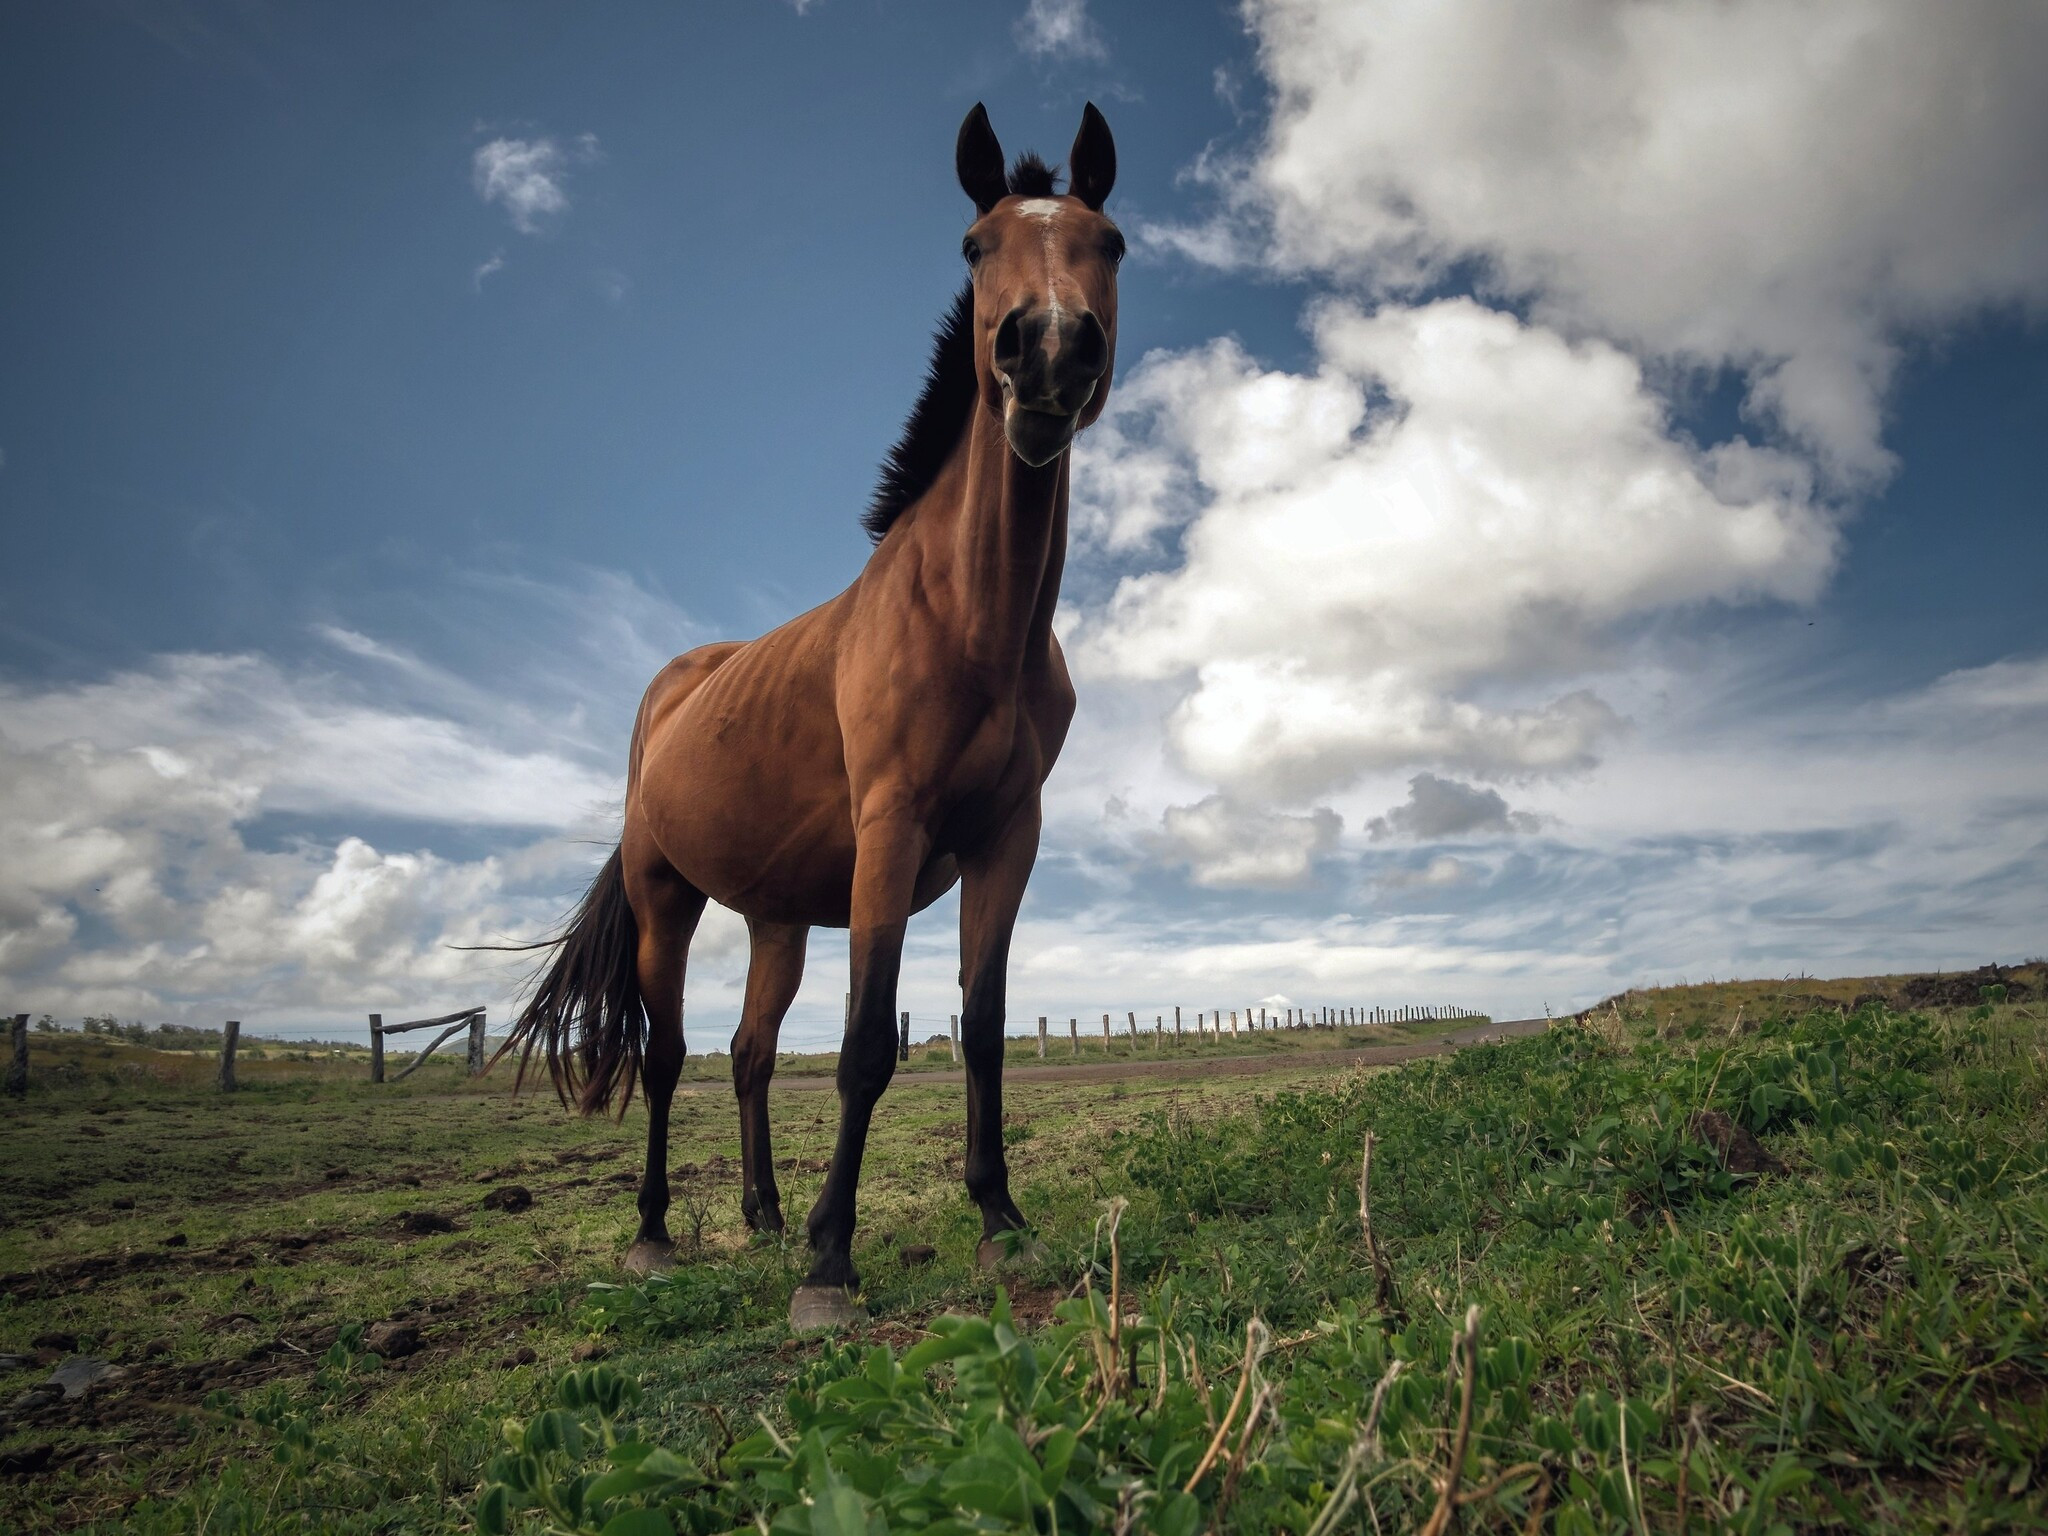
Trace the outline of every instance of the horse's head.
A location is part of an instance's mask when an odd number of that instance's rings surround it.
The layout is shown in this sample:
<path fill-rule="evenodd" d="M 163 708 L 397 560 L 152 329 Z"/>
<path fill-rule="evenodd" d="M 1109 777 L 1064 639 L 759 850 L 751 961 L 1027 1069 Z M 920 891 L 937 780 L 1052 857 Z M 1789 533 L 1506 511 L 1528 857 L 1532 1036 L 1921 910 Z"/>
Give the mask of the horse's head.
<path fill-rule="evenodd" d="M 1101 413 L 1108 395 L 1116 349 L 1116 273 L 1126 242 L 1102 209 L 1115 178 L 1115 149 L 1109 127 L 1092 103 L 1087 105 L 1068 160 L 1069 191 L 1057 195 L 1049 172 L 1029 156 L 1011 176 L 983 106 L 977 105 L 962 124 L 955 153 L 959 179 L 978 213 L 962 244 L 972 275 L 975 357 L 982 404 L 1001 419 L 1011 450 L 1035 467 L 1052 461 Z"/>

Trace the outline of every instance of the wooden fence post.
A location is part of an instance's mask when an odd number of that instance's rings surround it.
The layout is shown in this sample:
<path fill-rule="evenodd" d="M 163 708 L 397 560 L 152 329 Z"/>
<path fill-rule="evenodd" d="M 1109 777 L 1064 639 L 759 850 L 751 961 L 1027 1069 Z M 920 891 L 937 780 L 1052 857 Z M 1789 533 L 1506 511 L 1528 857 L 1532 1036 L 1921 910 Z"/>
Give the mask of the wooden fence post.
<path fill-rule="evenodd" d="M 1163 1015 L 1157 1015 L 1155 1019 L 1155 1053 L 1163 1052 Z"/>
<path fill-rule="evenodd" d="M 1180 1004 L 1175 1006 L 1175 1040 L 1178 1045 L 1182 1039 L 1182 1012 Z"/>
<path fill-rule="evenodd" d="M 235 1071 L 235 1061 L 240 1029 L 240 1022 L 231 1020 L 225 1022 L 218 1076 L 218 1087 L 221 1092 L 233 1092 L 237 1090 Z"/>
<path fill-rule="evenodd" d="M 949 1035 L 951 1050 L 951 1060 L 957 1065 L 960 1059 L 958 1015 L 949 1015 Z"/>
<path fill-rule="evenodd" d="M 1112 1042 L 1111 1031 L 1111 1016 L 1105 1012 L 1102 1019 L 1102 1030 L 1105 1048 L 1105 1058 L 1109 1056 Z"/>
<path fill-rule="evenodd" d="M 471 1020 L 468 1044 L 468 1075 L 473 1077 L 482 1075 L 485 1069 L 486 1011 L 479 1008 Z"/>
<path fill-rule="evenodd" d="M 368 1015 L 371 1040 L 371 1083 L 376 1084 L 385 1083 L 385 1047 L 381 1014 L 372 1013 Z"/>
<path fill-rule="evenodd" d="M 1072 1044 L 1072 1055 L 1078 1059 L 1080 1053 L 1078 1038 L 1078 1019 L 1070 1016 L 1070 1033 Z"/>
<path fill-rule="evenodd" d="M 1037 1021 L 1038 1029 L 1038 1055 L 1042 1060 L 1047 1056 L 1047 1016 L 1039 1016 Z"/>
<path fill-rule="evenodd" d="M 1238 1038 L 1238 1011 L 1234 1009 L 1230 1011 L 1230 1017 L 1231 1035 L 1234 1040 Z"/>
<path fill-rule="evenodd" d="M 1128 1030 L 1131 1042 L 1134 1057 L 1138 1047 L 1138 1033 L 1134 1011 L 1127 1011 L 1127 1020 Z"/>
<path fill-rule="evenodd" d="M 28 1081 L 28 1032 L 29 1014 L 21 1013 L 11 1018 L 11 1058 L 6 1074 L 4 1087 L 8 1094 L 19 1096 L 25 1095 Z"/>
<path fill-rule="evenodd" d="M 898 1062 L 907 1062 L 909 1058 L 910 1032 L 910 1014 L 907 1010 L 900 1013 L 900 1030 L 898 1046 Z"/>

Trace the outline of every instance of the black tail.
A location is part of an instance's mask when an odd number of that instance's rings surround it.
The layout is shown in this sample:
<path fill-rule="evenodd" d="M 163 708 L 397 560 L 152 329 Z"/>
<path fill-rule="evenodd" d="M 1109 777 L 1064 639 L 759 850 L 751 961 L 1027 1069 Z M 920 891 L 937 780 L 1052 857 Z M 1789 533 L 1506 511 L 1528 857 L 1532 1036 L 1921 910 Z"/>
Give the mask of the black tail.
<path fill-rule="evenodd" d="M 560 1100 L 588 1115 L 616 1107 L 623 1116 L 641 1066 L 646 1025 L 637 972 L 638 927 L 626 895 L 620 851 L 615 848 L 560 937 L 534 947 L 554 950 L 494 1062 L 513 1050 L 519 1051 L 518 1085 L 522 1087 L 536 1047 L 544 1052 L 549 1075 Z"/>

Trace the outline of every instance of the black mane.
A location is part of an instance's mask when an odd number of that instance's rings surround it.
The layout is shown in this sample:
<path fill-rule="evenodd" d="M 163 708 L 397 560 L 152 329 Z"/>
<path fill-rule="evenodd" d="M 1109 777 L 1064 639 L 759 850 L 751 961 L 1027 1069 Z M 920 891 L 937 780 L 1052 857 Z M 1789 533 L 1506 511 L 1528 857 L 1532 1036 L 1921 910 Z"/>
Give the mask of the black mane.
<path fill-rule="evenodd" d="M 873 541 L 879 542 L 907 508 L 928 490 L 956 446 L 970 419 L 977 391 L 972 337 L 972 284 L 962 286 L 937 330 L 923 387 L 900 436 L 883 461 L 876 488 L 861 521 Z M 1033 152 L 1019 155 L 1006 178 L 1010 193 L 1021 196 L 1058 196 L 1056 172 Z"/>

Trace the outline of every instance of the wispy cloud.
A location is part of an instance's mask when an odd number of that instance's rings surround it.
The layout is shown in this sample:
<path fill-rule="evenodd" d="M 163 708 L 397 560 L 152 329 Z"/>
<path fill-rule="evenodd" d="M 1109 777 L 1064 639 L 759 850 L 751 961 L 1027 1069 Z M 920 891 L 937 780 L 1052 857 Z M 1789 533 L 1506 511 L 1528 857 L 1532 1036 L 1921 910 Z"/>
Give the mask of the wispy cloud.
<path fill-rule="evenodd" d="M 1040 59 L 1099 60 L 1107 57 L 1107 48 L 1095 23 L 1088 14 L 1086 0 L 1031 0 L 1015 25 L 1015 35 L 1026 52 Z"/>
<path fill-rule="evenodd" d="M 473 286 L 480 294 L 485 279 L 504 269 L 507 264 L 505 253 L 500 249 L 475 268 L 473 274 Z"/>
<path fill-rule="evenodd" d="M 573 166 L 601 159 L 597 136 L 586 133 L 565 145 L 552 137 L 521 138 L 497 137 L 480 146 L 472 156 L 472 181 L 480 199 L 503 207 L 515 229 L 529 235 L 539 233 L 550 220 L 566 212 L 570 205 L 566 186 Z"/>

